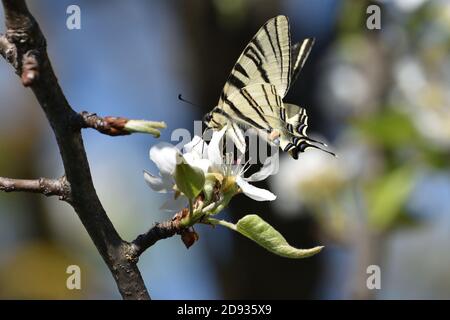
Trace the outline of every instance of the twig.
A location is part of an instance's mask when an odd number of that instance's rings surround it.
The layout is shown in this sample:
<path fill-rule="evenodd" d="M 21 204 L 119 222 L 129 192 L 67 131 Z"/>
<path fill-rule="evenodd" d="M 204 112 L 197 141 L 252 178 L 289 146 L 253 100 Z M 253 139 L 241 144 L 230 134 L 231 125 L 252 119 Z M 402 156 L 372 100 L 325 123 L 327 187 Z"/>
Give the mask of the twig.
<path fill-rule="evenodd" d="M 192 226 L 183 226 L 182 220 L 187 217 L 190 211 L 188 208 L 184 208 L 173 216 L 171 220 L 161 223 L 157 223 L 149 230 L 145 233 L 138 236 L 131 244 L 132 249 L 129 254 L 129 260 L 137 262 L 141 254 L 150 247 L 154 245 L 157 241 L 171 237 L 177 234 L 181 236 L 182 241 L 187 248 L 191 247 L 199 238 L 197 234 Z"/>
<path fill-rule="evenodd" d="M 59 179 L 55 179 L 41 178 L 33 180 L 15 179 L 0 177 L 0 191 L 9 192 L 25 192 L 38 193 L 42 194 L 46 196 L 59 196 L 60 200 L 70 201 L 70 186 L 68 182 L 64 176 Z"/>
<path fill-rule="evenodd" d="M 56 78 L 46 51 L 46 41 L 37 23 L 29 11 L 24 0 L 2 0 L 5 14 L 7 31 L 1 42 L 1 48 L 8 48 L 8 59 L 22 79 L 22 83 L 32 89 L 52 128 L 62 157 L 66 178 L 71 187 L 71 203 L 88 233 L 111 272 L 124 299 L 146 299 L 150 298 L 138 268 L 135 263 L 127 258 L 133 246 L 121 238 L 108 217 L 96 193 L 93 183 L 79 125 L 76 121 L 78 115 L 70 106 Z"/>
<path fill-rule="evenodd" d="M 79 116 L 77 120 L 81 128 L 92 128 L 104 134 L 112 136 L 117 136 L 128 135 L 135 132 L 146 133 L 154 135 L 155 137 L 159 137 L 160 135 L 159 129 L 165 128 L 166 126 L 164 122 L 158 122 L 142 120 L 132 120 L 122 117 L 101 117 L 94 113 L 84 111 L 79 114 Z"/>
<path fill-rule="evenodd" d="M 166 221 L 162 223 L 157 223 L 149 230 L 145 233 L 138 236 L 132 243 L 133 249 L 130 256 L 131 259 L 136 261 L 142 253 L 150 247 L 154 245 L 157 241 L 168 238 L 180 233 L 181 229 L 179 224 L 179 220 L 171 219 L 173 220 Z"/>

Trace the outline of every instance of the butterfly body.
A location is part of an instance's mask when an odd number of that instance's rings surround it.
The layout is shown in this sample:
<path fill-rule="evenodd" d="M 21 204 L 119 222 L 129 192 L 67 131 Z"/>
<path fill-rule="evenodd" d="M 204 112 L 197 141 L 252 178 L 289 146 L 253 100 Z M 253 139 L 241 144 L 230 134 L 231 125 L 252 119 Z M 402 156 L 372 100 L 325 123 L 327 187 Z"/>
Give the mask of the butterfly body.
<path fill-rule="evenodd" d="M 291 84 L 295 81 L 308 56 L 315 39 L 309 38 L 291 46 L 288 18 L 284 16 L 277 16 L 266 23 L 245 48 L 234 67 L 224 87 L 217 106 L 203 118 L 208 127 L 217 130 L 227 127 L 227 134 L 235 143 L 240 152 L 245 152 L 245 139 L 241 128 L 253 128 L 271 144 L 279 145 L 282 150 L 289 153 L 296 160 L 299 152 L 303 152 L 309 147 L 321 148 L 312 143 L 321 143 L 306 137 L 307 119 L 306 110 L 296 105 L 283 103 L 283 99 L 287 93 Z"/>

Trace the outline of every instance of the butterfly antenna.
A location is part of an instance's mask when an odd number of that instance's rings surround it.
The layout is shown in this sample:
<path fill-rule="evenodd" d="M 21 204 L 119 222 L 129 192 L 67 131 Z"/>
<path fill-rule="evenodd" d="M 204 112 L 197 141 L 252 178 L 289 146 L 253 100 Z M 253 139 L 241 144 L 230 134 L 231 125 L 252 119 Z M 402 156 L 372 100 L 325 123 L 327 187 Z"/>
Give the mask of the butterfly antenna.
<path fill-rule="evenodd" d="M 200 108 L 202 107 L 190 101 L 183 98 L 181 93 L 180 95 L 179 93 L 178 98 L 179 100 L 186 103 L 196 107 Z"/>

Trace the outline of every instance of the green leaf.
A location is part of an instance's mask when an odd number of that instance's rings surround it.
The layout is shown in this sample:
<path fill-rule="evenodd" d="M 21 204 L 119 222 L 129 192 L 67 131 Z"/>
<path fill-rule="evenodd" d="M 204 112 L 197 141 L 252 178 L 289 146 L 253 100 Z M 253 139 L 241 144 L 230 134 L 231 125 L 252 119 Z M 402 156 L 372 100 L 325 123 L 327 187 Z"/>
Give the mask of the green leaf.
<path fill-rule="evenodd" d="M 177 187 L 179 191 L 180 191 L 190 199 L 193 199 L 199 195 L 202 190 L 205 183 L 205 176 L 202 170 L 198 168 L 189 165 L 181 155 L 177 154 L 177 163 L 174 176 Z"/>
<path fill-rule="evenodd" d="M 214 224 L 219 224 L 238 232 L 255 242 L 269 251 L 275 254 L 283 257 L 296 259 L 309 257 L 316 254 L 321 251 L 323 247 L 319 246 L 309 249 L 300 249 L 290 246 L 286 240 L 281 234 L 265 221 L 257 215 L 248 215 L 239 220 L 237 224 L 233 224 L 222 220 L 218 220 L 210 218 L 209 220 Z"/>
<path fill-rule="evenodd" d="M 366 189 L 367 196 L 368 216 L 370 225 L 379 230 L 385 230 L 394 226 L 395 223 L 401 215 L 403 206 L 407 200 L 414 185 L 414 180 L 413 169 L 408 167 L 402 167 L 392 171 L 386 175 L 378 179 L 373 185 Z"/>

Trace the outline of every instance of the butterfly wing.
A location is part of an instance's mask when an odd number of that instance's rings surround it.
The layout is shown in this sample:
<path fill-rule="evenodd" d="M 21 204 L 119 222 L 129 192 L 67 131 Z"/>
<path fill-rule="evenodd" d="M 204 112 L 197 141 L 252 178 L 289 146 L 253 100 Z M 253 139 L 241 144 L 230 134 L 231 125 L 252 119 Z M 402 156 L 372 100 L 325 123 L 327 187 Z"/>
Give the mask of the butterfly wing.
<path fill-rule="evenodd" d="M 308 137 L 306 131 L 308 118 L 305 109 L 295 105 L 289 104 L 283 104 L 281 97 L 277 94 L 275 86 L 267 84 L 256 84 L 245 87 L 234 93 L 224 102 L 224 106 L 221 111 L 228 117 L 232 119 L 242 127 L 251 127 L 257 129 L 258 133 L 270 143 L 275 144 L 277 139 L 282 150 L 289 153 L 293 158 L 298 159 L 298 152 L 302 152 L 310 147 L 319 149 L 331 153 L 315 144 L 323 145 L 324 144 Z"/>
<path fill-rule="evenodd" d="M 219 107 L 223 105 L 224 101 L 234 93 L 247 86 L 258 83 L 266 83 L 274 85 L 279 96 L 284 97 L 289 88 L 291 76 L 291 49 L 289 23 L 287 17 L 281 15 L 271 19 L 261 28 L 250 42 L 245 48 L 234 67 L 225 85 L 218 104 Z"/>
<path fill-rule="evenodd" d="M 280 147 L 291 154 L 295 158 L 308 147 L 317 147 L 310 142 L 318 142 L 306 137 L 307 118 L 305 109 L 289 104 L 283 105 L 282 99 L 287 93 L 291 84 L 298 76 L 309 54 L 314 43 L 314 39 L 309 38 L 291 47 L 290 33 L 288 19 L 284 16 L 277 16 L 266 23 L 245 48 L 234 67 L 225 85 L 219 100 L 218 106 L 211 112 L 212 119 L 227 126 L 227 134 L 235 143 L 240 151 L 245 150 L 245 140 L 241 127 L 253 127 L 264 137 L 269 137 L 268 142 L 279 141 Z"/>
<path fill-rule="evenodd" d="M 294 83 L 297 78 L 307 59 L 314 44 L 315 40 L 314 38 L 307 38 L 300 42 L 292 45 L 291 54 L 292 68 L 291 73 L 291 83 Z"/>
<path fill-rule="evenodd" d="M 244 134 L 243 130 L 239 126 L 237 122 L 228 122 L 227 125 L 226 135 L 233 141 L 239 151 L 243 154 L 245 153 L 246 147 L 246 143 Z"/>
<path fill-rule="evenodd" d="M 225 114 L 227 118 L 231 119 L 244 127 L 252 127 L 266 133 L 270 133 L 282 124 L 279 113 L 282 106 L 282 101 L 280 96 L 276 93 L 276 89 L 274 85 L 266 84 L 255 84 L 243 88 L 235 92 L 224 100 L 224 104 L 220 111 L 221 113 Z"/>

